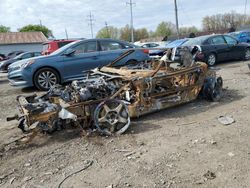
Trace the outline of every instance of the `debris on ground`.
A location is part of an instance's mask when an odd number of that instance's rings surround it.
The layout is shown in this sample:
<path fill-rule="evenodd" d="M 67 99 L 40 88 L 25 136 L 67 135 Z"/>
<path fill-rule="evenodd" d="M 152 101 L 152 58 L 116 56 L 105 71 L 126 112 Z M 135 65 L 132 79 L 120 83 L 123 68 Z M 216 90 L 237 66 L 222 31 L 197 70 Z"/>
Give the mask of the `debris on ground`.
<path fill-rule="evenodd" d="M 210 180 L 217 178 L 216 177 L 215 173 L 210 171 L 209 169 L 203 176 L 207 179 Z"/>
<path fill-rule="evenodd" d="M 219 116 L 218 119 L 219 122 L 224 125 L 229 125 L 235 122 L 235 121 L 232 117 L 228 116 Z"/>
<path fill-rule="evenodd" d="M 228 156 L 233 157 L 235 154 L 231 152 L 230 153 L 229 151 Z"/>

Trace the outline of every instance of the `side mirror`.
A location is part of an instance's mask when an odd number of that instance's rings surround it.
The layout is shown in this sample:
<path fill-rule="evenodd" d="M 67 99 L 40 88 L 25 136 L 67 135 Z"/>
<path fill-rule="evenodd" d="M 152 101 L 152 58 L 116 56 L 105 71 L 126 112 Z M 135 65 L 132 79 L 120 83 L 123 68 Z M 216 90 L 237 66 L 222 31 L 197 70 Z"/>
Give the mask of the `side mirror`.
<path fill-rule="evenodd" d="M 68 56 L 69 56 L 75 53 L 76 50 L 74 49 L 70 48 L 66 50 L 63 54 L 63 55 Z"/>

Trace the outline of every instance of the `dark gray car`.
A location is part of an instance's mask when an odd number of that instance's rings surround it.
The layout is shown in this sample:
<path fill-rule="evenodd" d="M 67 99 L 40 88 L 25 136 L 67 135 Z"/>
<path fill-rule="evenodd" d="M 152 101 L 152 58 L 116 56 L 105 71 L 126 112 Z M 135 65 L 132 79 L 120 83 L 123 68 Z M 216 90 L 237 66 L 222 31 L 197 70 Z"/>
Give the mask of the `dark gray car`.
<path fill-rule="evenodd" d="M 41 53 L 39 52 L 24 52 L 26 53 L 22 53 L 15 57 L 4 61 L 0 63 L 0 70 L 3 72 L 7 72 L 8 70 L 9 65 L 11 65 L 11 64 L 20 60 L 21 60 L 33 57 L 40 56 L 41 56 Z"/>

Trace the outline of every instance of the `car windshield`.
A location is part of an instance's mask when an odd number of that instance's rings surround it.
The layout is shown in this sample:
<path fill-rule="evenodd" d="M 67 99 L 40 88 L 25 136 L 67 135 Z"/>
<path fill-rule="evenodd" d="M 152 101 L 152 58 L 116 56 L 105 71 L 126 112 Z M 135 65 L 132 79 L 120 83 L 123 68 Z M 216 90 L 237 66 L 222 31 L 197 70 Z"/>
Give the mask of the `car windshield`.
<path fill-rule="evenodd" d="M 192 38 L 188 40 L 188 41 L 181 45 L 184 46 L 188 46 L 201 45 L 202 44 L 204 40 L 208 38 L 207 36 L 202 36 L 200 37 Z"/>
<path fill-rule="evenodd" d="M 227 33 L 230 35 L 235 37 L 239 35 L 241 33 L 239 32 L 233 32 L 231 33 Z"/>
<path fill-rule="evenodd" d="M 42 51 L 46 51 L 49 47 L 49 45 L 50 44 L 47 43 L 43 44 L 43 48 Z"/>
<path fill-rule="evenodd" d="M 17 56 L 13 58 L 13 59 L 17 60 L 21 58 L 24 53 L 22 53 Z"/>
<path fill-rule="evenodd" d="M 181 39 L 173 41 L 166 45 L 167 48 L 172 48 L 177 47 L 183 44 L 187 39 Z"/>
<path fill-rule="evenodd" d="M 60 48 L 52 53 L 51 54 L 51 55 L 55 55 L 59 54 L 67 49 L 72 46 L 81 41 L 74 41 L 76 42 L 72 42 Z"/>

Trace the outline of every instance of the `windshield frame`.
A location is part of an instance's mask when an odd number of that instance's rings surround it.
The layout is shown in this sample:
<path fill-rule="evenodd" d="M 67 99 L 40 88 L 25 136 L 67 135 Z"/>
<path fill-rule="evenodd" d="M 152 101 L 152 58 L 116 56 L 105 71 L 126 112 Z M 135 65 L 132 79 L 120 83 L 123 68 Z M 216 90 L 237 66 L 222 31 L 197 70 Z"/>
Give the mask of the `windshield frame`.
<path fill-rule="evenodd" d="M 204 35 L 206 36 L 201 36 L 193 38 L 191 38 L 187 41 L 180 46 L 189 46 L 202 45 L 203 42 L 207 40 L 210 36 Z"/>
<path fill-rule="evenodd" d="M 58 49 L 50 54 L 51 55 L 57 55 L 61 54 L 69 48 L 74 46 L 79 43 L 83 41 L 80 40 L 79 40 L 72 42 Z"/>

